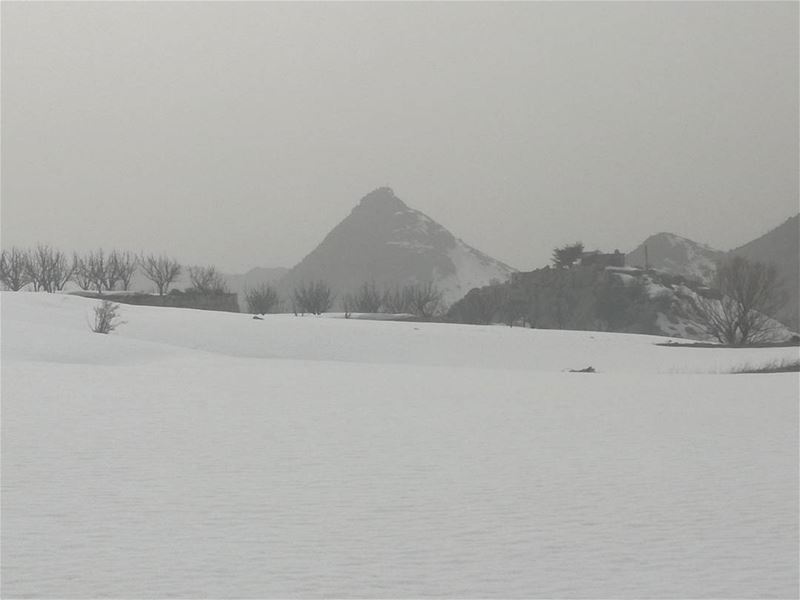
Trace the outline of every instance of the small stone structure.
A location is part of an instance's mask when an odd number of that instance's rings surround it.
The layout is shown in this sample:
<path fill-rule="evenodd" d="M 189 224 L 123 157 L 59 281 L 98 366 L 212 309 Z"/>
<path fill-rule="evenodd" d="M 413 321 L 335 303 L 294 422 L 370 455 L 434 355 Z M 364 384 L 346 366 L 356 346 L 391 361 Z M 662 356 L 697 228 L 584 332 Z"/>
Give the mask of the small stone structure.
<path fill-rule="evenodd" d="M 105 300 L 123 304 L 185 308 L 230 312 L 240 312 L 236 293 L 218 293 L 208 294 L 192 291 L 185 291 L 174 290 L 163 296 L 138 292 L 106 292 L 102 294 L 88 291 L 73 292 L 74 295 Z"/>
<path fill-rule="evenodd" d="M 581 255 L 580 264 L 582 266 L 613 267 L 625 267 L 625 255 L 617 249 L 612 253 L 603 253 L 599 251 L 585 252 Z"/>

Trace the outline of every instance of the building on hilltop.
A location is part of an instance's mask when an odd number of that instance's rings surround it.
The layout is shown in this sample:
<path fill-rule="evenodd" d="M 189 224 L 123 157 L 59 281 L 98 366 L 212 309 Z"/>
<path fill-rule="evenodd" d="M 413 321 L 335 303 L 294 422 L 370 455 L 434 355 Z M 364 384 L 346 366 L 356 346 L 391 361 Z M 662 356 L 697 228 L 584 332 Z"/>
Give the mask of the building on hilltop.
<path fill-rule="evenodd" d="M 580 266 L 594 266 L 603 268 L 608 267 L 625 267 L 625 255 L 617 249 L 612 253 L 603 253 L 598 250 L 587 252 L 583 252 L 580 259 Z"/>

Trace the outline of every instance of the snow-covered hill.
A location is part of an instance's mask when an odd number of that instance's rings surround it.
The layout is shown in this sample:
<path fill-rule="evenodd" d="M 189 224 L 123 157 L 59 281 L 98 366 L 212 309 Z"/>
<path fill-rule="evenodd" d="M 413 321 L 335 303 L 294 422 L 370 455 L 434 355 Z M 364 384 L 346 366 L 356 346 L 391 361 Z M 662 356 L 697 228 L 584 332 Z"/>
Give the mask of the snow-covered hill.
<path fill-rule="evenodd" d="M 702 321 L 697 314 L 698 291 L 696 285 L 689 281 L 682 281 L 666 274 L 640 271 L 628 269 L 625 273 L 621 272 L 615 273 L 616 277 L 625 278 L 627 285 L 636 282 L 643 286 L 647 295 L 655 310 L 655 320 L 653 325 L 662 335 L 690 339 L 717 342 L 715 338 L 704 331 Z M 762 341 L 783 342 L 794 337 L 794 332 L 777 320 L 768 319 L 765 325 Z"/>
<path fill-rule="evenodd" d="M 338 318 L 298 317 L 288 314 L 265 315 L 263 321 L 254 320 L 249 314 L 128 305 L 120 305 L 122 325 L 108 337 L 90 332 L 88 325 L 96 300 L 70 295 L 2 291 L 2 314 L 3 362 L 33 361 L 47 363 L 104 364 L 145 364 L 175 357 L 184 360 L 273 359 L 491 369 L 496 368 L 543 372 L 560 372 L 589 365 L 604 373 L 628 373 L 723 372 L 738 365 L 796 356 L 797 348 L 717 350 L 681 350 L 659 347 L 669 339 L 656 336 L 586 331 L 551 330 L 453 324 L 362 320 Z M 647 292 L 654 296 L 674 294 L 676 290 L 652 282 Z"/>
<path fill-rule="evenodd" d="M 343 221 L 338 224 L 317 247 L 287 274 L 280 283 L 286 296 L 296 284 L 304 281 L 325 280 L 333 287 L 339 297 L 359 287 L 364 282 L 374 281 L 378 286 L 433 282 L 444 294 L 444 301 L 449 304 L 460 298 L 472 288 L 487 285 L 491 280 L 505 281 L 514 269 L 469 246 L 422 212 L 409 207 L 388 188 L 379 188 L 366 195 Z"/>
<path fill-rule="evenodd" d="M 671 233 L 662 232 L 651 236 L 633 251 L 626 255 L 626 264 L 632 266 L 648 267 L 691 278 L 706 282 L 710 281 L 716 271 L 716 262 L 724 257 L 724 253 L 708 246 Z"/>
<path fill-rule="evenodd" d="M 742 256 L 751 261 L 774 265 L 784 285 L 786 296 L 786 303 L 774 316 L 791 329 L 796 330 L 800 327 L 800 315 L 798 311 L 798 296 L 800 292 L 800 215 L 795 215 L 762 236 L 728 252 L 720 251 L 686 238 L 669 233 L 660 233 L 652 236 L 626 256 L 626 265 L 644 267 L 646 263 L 651 268 L 697 280 L 706 283 L 712 283 L 718 261 L 732 255 Z"/>
<path fill-rule="evenodd" d="M 797 374 L 729 375 L 734 367 L 797 358 L 797 348 L 733 349 L 669 348 L 653 344 L 664 339 L 638 335 L 269 315 L 260 321 L 243 314 L 122 305 L 123 326 L 108 336 L 90 333 L 86 321 L 96 301 L 68 295 L 2 293 L 2 325 L 3 597 L 531 597 L 701 597 L 711 589 L 719 597 L 797 597 Z M 597 368 L 596 374 L 566 373 L 566 369 Z"/>

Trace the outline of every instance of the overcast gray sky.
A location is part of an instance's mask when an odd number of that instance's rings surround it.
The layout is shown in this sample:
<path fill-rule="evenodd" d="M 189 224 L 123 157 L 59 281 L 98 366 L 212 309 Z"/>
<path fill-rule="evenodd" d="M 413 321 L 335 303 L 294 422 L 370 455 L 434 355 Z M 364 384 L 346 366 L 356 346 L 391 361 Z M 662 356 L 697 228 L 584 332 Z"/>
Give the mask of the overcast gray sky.
<path fill-rule="evenodd" d="M 100 246 L 165 251 L 188 263 L 214 263 L 228 271 L 296 264 L 371 189 L 388 184 L 407 204 L 424 212 L 479 249 L 520 269 L 546 264 L 552 247 L 581 239 L 590 248 L 630 250 L 653 232 L 670 231 L 725 250 L 751 240 L 798 211 L 798 3 L 276 3 L 2 3 L 2 246 L 43 241 L 78 251 Z"/>

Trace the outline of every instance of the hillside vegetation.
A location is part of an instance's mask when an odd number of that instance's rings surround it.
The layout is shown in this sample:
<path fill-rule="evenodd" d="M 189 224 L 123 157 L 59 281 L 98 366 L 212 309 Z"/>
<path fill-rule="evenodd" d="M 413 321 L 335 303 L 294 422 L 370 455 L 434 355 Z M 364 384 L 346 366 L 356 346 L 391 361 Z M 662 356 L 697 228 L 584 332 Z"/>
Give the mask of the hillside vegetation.
<path fill-rule="evenodd" d="M 535 328 L 606 331 L 660 335 L 706 340 L 711 338 L 698 321 L 697 304 L 699 296 L 713 294 L 703 283 L 693 279 L 660 271 L 631 268 L 604 268 L 576 266 L 566 269 L 547 267 L 530 272 L 517 274 L 509 282 L 473 289 L 461 300 L 452 306 L 446 318 L 453 322 L 480 324 L 501 323 Z M 776 322 L 772 334 L 776 340 L 788 339 L 792 333 Z"/>

